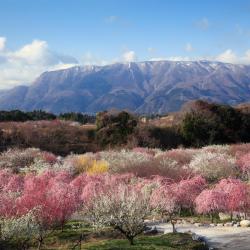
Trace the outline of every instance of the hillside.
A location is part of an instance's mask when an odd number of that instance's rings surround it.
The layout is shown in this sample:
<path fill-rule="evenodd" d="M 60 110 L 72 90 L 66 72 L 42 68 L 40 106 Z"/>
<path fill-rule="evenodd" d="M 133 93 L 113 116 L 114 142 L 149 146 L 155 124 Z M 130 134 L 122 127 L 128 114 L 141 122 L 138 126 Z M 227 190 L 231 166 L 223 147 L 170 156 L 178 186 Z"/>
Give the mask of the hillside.
<path fill-rule="evenodd" d="M 63 70 L 46 72 L 39 77 L 29 86 L 19 86 L 7 91 L 0 92 L 0 109 L 6 110 L 15 109 L 29 110 L 40 109 L 55 113 L 74 111 L 94 113 L 100 111 L 114 108 L 121 109 L 127 109 L 139 113 L 165 113 L 179 110 L 184 103 L 191 100 L 201 99 L 233 105 L 250 101 L 250 66 L 229 64 L 217 62 L 201 61 L 188 62 L 160 61 L 151 61 L 147 62 L 130 63 L 120 64 L 120 63 L 104 66 L 91 66 L 75 67 Z"/>

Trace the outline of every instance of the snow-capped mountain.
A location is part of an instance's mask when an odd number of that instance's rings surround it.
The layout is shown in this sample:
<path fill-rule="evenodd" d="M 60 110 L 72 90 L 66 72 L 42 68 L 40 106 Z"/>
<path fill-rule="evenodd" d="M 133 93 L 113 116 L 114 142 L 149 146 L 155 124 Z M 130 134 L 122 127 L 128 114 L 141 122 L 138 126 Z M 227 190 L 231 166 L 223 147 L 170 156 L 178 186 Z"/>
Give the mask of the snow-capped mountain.
<path fill-rule="evenodd" d="M 177 62 L 169 61 L 147 61 L 149 62 L 118 63 L 105 66 L 91 66 L 75 67 L 63 70 L 53 71 L 44 73 L 34 81 L 32 85 L 28 86 L 19 86 L 7 91 L 0 91 L 0 108 L 5 110 L 16 109 L 28 110 L 41 109 L 56 113 L 73 111 L 88 112 L 96 112 L 113 108 L 126 109 L 140 113 L 164 113 L 179 110 L 183 103 L 191 100 L 200 99 L 204 99 L 217 102 L 231 104 L 236 104 L 250 101 L 250 66 L 246 65 L 237 65 L 217 62 L 203 61 L 181 61 Z"/>

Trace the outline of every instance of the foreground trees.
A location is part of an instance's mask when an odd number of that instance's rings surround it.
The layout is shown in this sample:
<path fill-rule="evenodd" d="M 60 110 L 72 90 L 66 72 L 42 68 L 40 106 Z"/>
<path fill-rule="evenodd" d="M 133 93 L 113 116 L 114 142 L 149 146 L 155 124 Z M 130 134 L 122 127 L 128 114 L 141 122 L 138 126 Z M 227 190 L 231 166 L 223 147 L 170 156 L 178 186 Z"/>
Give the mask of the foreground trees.
<path fill-rule="evenodd" d="M 57 165 L 53 170 L 52 165 L 46 164 L 46 170 L 36 173 L 23 173 L 15 174 L 12 168 L 0 170 L 0 246 L 6 244 L 14 238 L 24 249 L 29 247 L 30 242 L 36 240 L 38 248 L 42 247 L 45 238 L 54 230 L 63 230 L 64 225 L 70 220 L 75 213 L 85 221 L 92 224 L 96 227 L 111 227 L 117 230 L 127 238 L 131 244 L 134 244 L 134 238 L 143 232 L 145 227 L 145 220 L 156 212 L 160 215 L 168 218 L 173 227 L 173 232 L 176 232 L 175 225 L 177 216 L 181 216 L 182 212 L 198 213 L 210 215 L 212 219 L 220 212 L 246 214 L 250 212 L 250 189 L 249 184 L 238 179 L 229 178 L 223 179 L 216 183 L 212 182 L 208 183 L 202 176 L 195 176 L 179 180 L 171 179 L 161 176 L 156 176 L 149 178 L 141 178 L 131 173 L 119 174 L 95 174 L 86 172 L 78 175 L 73 171 L 62 169 L 63 165 Z M 180 160 L 186 163 L 192 159 L 187 155 Z M 150 151 L 149 160 L 158 152 Z M 171 152 L 168 157 L 176 158 L 176 152 Z M 214 150 L 214 148 L 206 148 L 206 150 Z M 126 160 L 126 157 L 121 159 Z"/>
<path fill-rule="evenodd" d="M 89 207 L 88 212 L 95 226 L 110 226 L 122 233 L 129 241 L 133 246 L 135 237 L 143 232 L 145 227 L 144 221 L 151 211 L 149 201 L 150 195 L 142 189 L 131 185 L 126 185 L 122 184 L 117 187 L 112 189 L 108 192 L 106 194 L 98 195 L 94 198 L 93 204 Z"/>
<path fill-rule="evenodd" d="M 230 179 L 223 179 L 217 184 L 213 188 L 202 191 L 197 197 L 195 201 L 197 213 L 210 214 L 212 221 L 215 214 L 222 212 L 226 212 L 230 214 L 232 219 L 233 212 L 242 213 L 246 215 L 250 208 L 250 189 L 249 185 L 237 179 L 233 179 L 229 178 Z"/>
<path fill-rule="evenodd" d="M 202 214 L 206 214 L 210 215 L 211 219 L 211 223 L 212 221 L 213 223 L 214 215 L 219 213 L 220 212 L 224 212 L 226 209 L 226 195 L 222 192 L 213 189 L 211 190 L 206 190 L 202 191 L 195 201 L 196 203 L 196 210 L 197 212 Z"/>
<path fill-rule="evenodd" d="M 173 228 L 173 233 L 177 232 L 176 231 L 175 226 L 175 217 L 178 213 L 181 207 L 179 203 L 178 204 L 178 199 L 177 195 L 173 186 L 166 184 L 161 186 L 155 190 L 154 191 L 152 195 L 151 202 L 152 207 L 163 216 L 167 216 Z"/>

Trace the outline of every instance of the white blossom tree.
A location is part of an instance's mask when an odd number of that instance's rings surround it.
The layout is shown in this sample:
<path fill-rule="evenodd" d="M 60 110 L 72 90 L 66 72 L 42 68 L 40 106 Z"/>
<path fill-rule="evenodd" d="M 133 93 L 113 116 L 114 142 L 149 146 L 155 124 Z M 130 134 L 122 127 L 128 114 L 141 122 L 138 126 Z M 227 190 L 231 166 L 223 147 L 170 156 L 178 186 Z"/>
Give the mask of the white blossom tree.
<path fill-rule="evenodd" d="M 144 188 L 133 185 L 120 184 L 120 185 L 110 189 L 110 191 L 104 194 L 95 197 L 93 202 L 91 206 L 87 209 L 90 217 L 92 221 L 95 226 L 108 226 L 112 227 L 122 233 L 129 241 L 133 246 L 135 237 L 143 232 L 145 227 L 144 221 L 146 217 L 150 212 L 150 194 Z"/>

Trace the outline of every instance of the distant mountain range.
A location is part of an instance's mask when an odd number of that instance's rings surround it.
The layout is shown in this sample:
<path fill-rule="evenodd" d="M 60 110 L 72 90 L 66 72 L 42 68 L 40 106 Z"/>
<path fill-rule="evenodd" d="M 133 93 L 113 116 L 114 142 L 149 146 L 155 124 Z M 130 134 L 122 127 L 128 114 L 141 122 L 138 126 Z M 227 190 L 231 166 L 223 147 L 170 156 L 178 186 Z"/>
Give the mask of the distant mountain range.
<path fill-rule="evenodd" d="M 104 66 L 92 66 L 74 67 L 67 69 L 42 73 L 30 86 L 19 86 L 12 89 L 0 92 L 0 109 L 4 110 L 19 109 L 27 111 L 36 109 L 40 109 L 56 113 L 73 111 L 93 113 L 114 108 L 121 109 L 125 109 L 139 113 L 165 113 L 179 110 L 184 103 L 191 100 L 201 99 L 234 105 L 241 103 L 250 101 L 250 66 L 207 61 L 181 61 L 177 62 L 171 61 L 145 61 L 147 62 L 120 63 Z"/>

